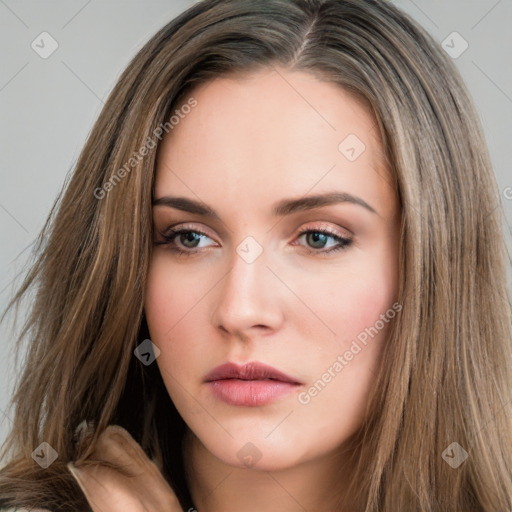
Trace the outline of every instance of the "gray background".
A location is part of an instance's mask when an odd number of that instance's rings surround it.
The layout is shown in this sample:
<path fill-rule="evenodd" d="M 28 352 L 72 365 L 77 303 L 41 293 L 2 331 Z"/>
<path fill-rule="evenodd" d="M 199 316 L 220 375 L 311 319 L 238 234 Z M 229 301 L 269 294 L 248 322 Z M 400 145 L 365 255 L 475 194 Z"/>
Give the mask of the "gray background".
<path fill-rule="evenodd" d="M 68 172 L 72 168 L 108 94 L 130 59 L 155 32 L 193 2 L 189 0 L 120 0 L 0 0 L 0 42 L 3 49 L 0 76 L 0 122 L 2 150 L 0 154 L 0 221 L 2 240 L 0 251 L 0 310 L 4 308 L 20 278 L 14 280 L 31 254 L 31 245 L 41 228 Z M 506 218 L 504 225 L 508 243 L 511 248 L 512 204 L 511 137 L 510 122 L 512 115 L 512 0 L 398 0 L 394 3 L 409 13 L 441 43 L 445 40 L 459 54 L 466 40 L 469 46 L 455 61 L 474 97 L 486 135 L 497 177 Z M 4 439 L 11 422 L 6 408 L 16 374 L 13 364 L 13 333 L 8 320 L 0 326 L 0 443 Z M 31 47 L 32 41 L 42 46 L 39 35 L 46 31 L 58 42 L 58 49 L 45 60 Z M 45 50 L 50 47 L 50 39 L 45 39 Z M 463 38 L 450 36 L 455 30 Z"/>

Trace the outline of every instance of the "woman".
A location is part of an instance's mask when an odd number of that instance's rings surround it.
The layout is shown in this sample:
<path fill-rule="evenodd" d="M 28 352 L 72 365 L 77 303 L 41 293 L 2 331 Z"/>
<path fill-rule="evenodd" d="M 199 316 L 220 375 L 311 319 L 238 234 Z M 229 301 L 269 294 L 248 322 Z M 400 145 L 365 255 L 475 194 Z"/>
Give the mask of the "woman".
<path fill-rule="evenodd" d="M 70 181 L 41 236 L 41 254 L 14 301 L 36 286 L 38 292 L 25 333 L 31 338 L 27 364 L 14 396 L 14 427 L 4 447 L 5 464 L 0 473 L 0 504 L 60 510 L 162 510 L 497 511 L 512 510 L 511 374 L 511 318 L 506 286 L 505 253 L 496 183 L 474 107 L 454 66 L 426 33 L 393 5 L 372 0 L 299 0 L 235 1 L 207 0 L 193 6 L 157 33 L 132 61 L 111 94 L 89 138 Z"/>

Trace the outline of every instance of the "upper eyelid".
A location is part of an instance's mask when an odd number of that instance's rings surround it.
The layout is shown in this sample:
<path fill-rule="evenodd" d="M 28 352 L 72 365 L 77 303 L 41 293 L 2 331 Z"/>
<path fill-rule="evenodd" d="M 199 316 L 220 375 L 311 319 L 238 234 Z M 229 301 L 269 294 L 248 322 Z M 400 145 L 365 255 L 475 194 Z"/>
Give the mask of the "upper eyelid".
<path fill-rule="evenodd" d="M 307 232 L 324 231 L 331 236 L 353 240 L 353 234 L 346 228 L 341 228 L 341 232 L 336 231 L 338 229 L 322 224 L 321 225 L 311 226 L 302 226 L 296 229 L 296 237 L 300 236 Z M 173 226 L 172 226 L 161 232 L 164 235 L 171 234 L 176 232 L 185 231 L 196 232 L 209 238 L 214 241 L 214 237 L 210 236 L 205 229 L 195 226 L 189 223 L 179 223 Z"/>
<path fill-rule="evenodd" d="M 187 224 L 179 224 L 170 227 L 161 232 L 164 234 L 171 233 L 178 231 L 188 231 L 197 232 L 206 236 L 210 238 L 212 238 L 207 232 L 207 230 L 200 228 Z"/>
<path fill-rule="evenodd" d="M 349 230 L 345 228 L 341 228 L 341 232 L 339 232 L 340 228 L 333 228 L 329 226 L 325 225 L 318 226 L 302 227 L 297 230 L 299 234 L 303 234 L 305 232 L 325 231 L 330 234 L 344 238 L 352 238 L 353 234 Z"/>

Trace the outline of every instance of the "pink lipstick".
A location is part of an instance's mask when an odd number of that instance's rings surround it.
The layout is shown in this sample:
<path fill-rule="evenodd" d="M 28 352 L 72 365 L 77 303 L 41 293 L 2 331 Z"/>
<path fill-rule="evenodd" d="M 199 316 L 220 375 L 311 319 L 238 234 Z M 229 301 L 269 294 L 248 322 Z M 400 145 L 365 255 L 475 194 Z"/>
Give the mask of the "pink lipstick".
<path fill-rule="evenodd" d="M 208 373 L 204 379 L 216 397 L 231 405 L 246 406 L 260 406 L 273 402 L 283 395 L 293 392 L 303 384 L 298 380 L 274 368 L 259 362 L 251 362 L 241 366 L 231 362 L 218 366 Z"/>

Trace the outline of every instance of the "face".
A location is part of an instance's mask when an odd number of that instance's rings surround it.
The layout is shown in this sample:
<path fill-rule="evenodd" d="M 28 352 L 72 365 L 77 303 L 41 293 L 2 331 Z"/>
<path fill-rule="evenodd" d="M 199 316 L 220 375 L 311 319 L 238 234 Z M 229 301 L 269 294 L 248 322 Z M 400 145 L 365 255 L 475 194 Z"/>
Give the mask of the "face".
<path fill-rule="evenodd" d="M 184 420 L 206 451 L 224 463 L 242 468 L 251 459 L 262 470 L 283 469 L 336 452 L 360 426 L 396 308 L 400 210 L 390 172 L 384 167 L 383 152 L 374 119 L 363 105 L 337 85 L 320 81 L 308 73 L 271 69 L 237 78 L 221 78 L 200 86 L 191 95 L 197 102 L 163 140 L 159 149 L 153 209 L 155 241 L 146 291 L 145 310 L 152 341 L 161 350 L 157 363 L 169 394 Z M 270 372 L 243 368 L 248 363 L 260 363 L 274 368 Z M 233 373 L 211 372 L 224 363 L 235 363 Z"/>

